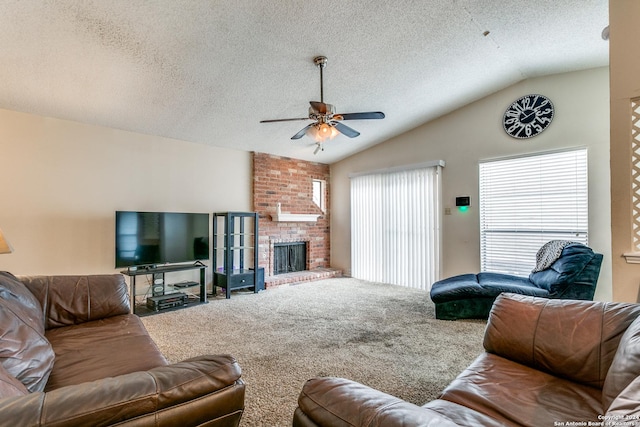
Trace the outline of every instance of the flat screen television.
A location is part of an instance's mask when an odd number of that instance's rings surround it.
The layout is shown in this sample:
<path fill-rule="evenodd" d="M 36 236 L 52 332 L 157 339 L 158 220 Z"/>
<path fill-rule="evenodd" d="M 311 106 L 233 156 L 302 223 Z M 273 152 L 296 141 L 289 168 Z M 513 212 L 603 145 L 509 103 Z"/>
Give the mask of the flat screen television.
<path fill-rule="evenodd" d="M 116 268 L 134 266 L 145 266 L 172 263 L 181 263 L 209 259 L 209 213 L 140 212 L 132 211 L 115 211 L 115 260 Z"/>

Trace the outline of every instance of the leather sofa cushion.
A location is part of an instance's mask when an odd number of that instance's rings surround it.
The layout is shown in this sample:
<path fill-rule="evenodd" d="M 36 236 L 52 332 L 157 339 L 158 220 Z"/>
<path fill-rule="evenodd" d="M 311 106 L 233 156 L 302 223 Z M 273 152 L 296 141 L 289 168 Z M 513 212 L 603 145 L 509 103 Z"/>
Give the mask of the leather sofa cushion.
<path fill-rule="evenodd" d="M 476 425 L 468 421 L 471 411 L 476 411 L 497 421 L 496 425 L 513 426 L 553 426 L 555 422 L 573 420 L 597 422 L 603 413 L 601 401 L 601 389 L 581 384 L 549 374 L 490 353 L 483 353 L 442 392 L 441 399 L 462 405 L 463 410 L 447 414 L 453 421 L 461 425 Z M 438 401 L 433 401 L 424 406 L 437 411 L 439 406 Z M 488 425 L 481 423 L 477 425 Z"/>
<path fill-rule="evenodd" d="M 33 294 L 28 289 L 25 285 L 18 280 L 15 276 L 8 272 L 0 272 L 0 299 L 7 301 L 13 301 L 17 303 L 22 307 L 21 312 L 26 322 L 40 334 L 44 334 L 45 322 L 41 305 Z"/>
<path fill-rule="evenodd" d="M 20 280 L 32 293 L 36 297 L 43 309 L 43 316 L 46 330 L 123 314 L 128 314 L 130 310 L 128 287 L 122 274 L 102 275 L 76 276 L 19 276 Z"/>
<path fill-rule="evenodd" d="M 640 375 L 640 317 L 631 323 L 627 330 L 623 334 L 604 383 L 603 390 L 603 407 L 608 408 L 613 400 L 633 381 Z M 636 403 L 640 394 L 635 394 Z"/>
<path fill-rule="evenodd" d="M 477 411 L 451 401 L 441 399 L 437 399 L 422 406 L 426 410 L 437 413 L 442 416 L 445 416 L 455 423 L 456 426 L 471 426 L 494 427 L 505 427 L 506 424 L 502 421 L 497 420 Z"/>
<path fill-rule="evenodd" d="M 612 402 L 609 408 L 605 414 L 604 420 L 609 421 L 611 426 L 636 425 L 640 424 L 640 405 L 637 404 L 640 399 L 640 377 L 636 377 L 627 386 Z"/>
<path fill-rule="evenodd" d="M 485 333 L 483 345 L 487 351 L 537 369 L 594 387 L 602 388 L 622 336 L 625 330 L 640 313 L 640 305 L 633 304 L 535 298 L 512 294 L 502 294 L 496 300 L 491 312 Z M 569 337 L 559 346 L 557 340 L 558 336 Z"/>
<path fill-rule="evenodd" d="M 40 333 L 27 309 L 17 301 L 0 299 L 0 349 L 0 361 L 7 372 L 22 382 L 30 392 L 43 391 L 53 367 L 55 355 L 51 346 L 47 339 Z"/>
<path fill-rule="evenodd" d="M 353 381 L 342 378 L 323 377 L 311 379 L 306 382 L 298 399 L 299 410 L 294 413 L 294 426 L 333 426 L 347 427 L 368 426 L 372 427 L 393 426 L 452 427 L 457 426 L 446 415 L 436 413 L 382 392 Z M 357 396 L 357 404 L 354 405 L 353 396 Z"/>
<path fill-rule="evenodd" d="M 106 378 L 73 386 L 65 387 L 45 393 L 34 393 L 8 402 L 0 400 L 0 425 L 15 427 L 29 426 L 54 427 L 81 426 L 176 427 L 185 425 L 207 427 L 238 426 L 244 406 L 245 386 L 241 379 L 241 370 L 234 357 L 226 355 L 205 355 L 185 361 L 144 371 Z"/>
<path fill-rule="evenodd" d="M 548 268 L 542 271 L 529 274 L 529 280 L 538 287 L 546 290 L 553 294 L 560 291 L 569 283 L 582 272 L 589 262 L 594 258 L 595 254 L 591 248 L 581 244 L 571 244 L 564 248 L 560 257 Z"/>
<path fill-rule="evenodd" d="M 56 353 L 56 361 L 45 391 L 54 390 L 61 387 L 140 371 L 145 371 L 168 363 L 147 332 L 139 317 L 131 314 L 126 314 L 83 323 L 76 325 L 51 329 L 45 333 Z"/>
<path fill-rule="evenodd" d="M 24 385 L 18 380 L 7 372 L 0 363 L 0 399 L 9 398 L 7 397 L 23 396 L 29 393 Z"/>

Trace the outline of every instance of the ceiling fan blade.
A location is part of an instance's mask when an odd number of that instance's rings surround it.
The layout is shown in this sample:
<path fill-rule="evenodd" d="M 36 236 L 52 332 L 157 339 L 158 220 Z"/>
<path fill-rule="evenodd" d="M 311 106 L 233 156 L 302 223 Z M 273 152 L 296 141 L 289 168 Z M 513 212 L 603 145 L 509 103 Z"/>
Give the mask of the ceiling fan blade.
<path fill-rule="evenodd" d="M 314 110 L 321 114 L 326 114 L 328 111 L 327 104 L 323 103 L 325 102 L 310 101 L 310 104 Z"/>
<path fill-rule="evenodd" d="M 353 138 L 359 136 L 360 134 L 359 132 L 339 122 L 332 122 L 333 126 L 340 132 L 346 136 L 350 138 Z"/>
<path fill-rule="evenodd" d="M 309 117 L 304 117 L 306 118 L 296 118 L 282 119 L 262 120 L 261 119 L 260 123 L 266 123 L 281 122 L 294 121 L 309 120 Z"/>
<path fill-rule="evenodd" d="M 296 140 L 302 138 L 305 134 L 308 129 L 316 123 L 312 123 L 306 126 L 293 136 L 291 138 L 292 140 Z"/>
<path fill-rule="evenodd" d="M 361 112 L 357 113 L 345 113 L 335 115 L 342 118 L 342 120 L 353 120 L 376 119 L 384 119 L 386 115 L 382 112 Z"/>

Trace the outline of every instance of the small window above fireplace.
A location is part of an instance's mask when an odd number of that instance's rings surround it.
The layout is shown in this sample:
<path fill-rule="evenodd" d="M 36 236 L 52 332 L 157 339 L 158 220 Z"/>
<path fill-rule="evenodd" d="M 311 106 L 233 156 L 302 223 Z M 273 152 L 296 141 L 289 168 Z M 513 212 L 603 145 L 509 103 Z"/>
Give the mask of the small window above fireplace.
<path fill-rule="evenodd" d="M 324 180 L 314 179 L 312 181 L 312 188 L 313 190 L 312 195 L 312 199 L 315 204 L 320 208 L 323 213 L 326 213 L 325 207 L 326 193 L 326 183 Z"/>

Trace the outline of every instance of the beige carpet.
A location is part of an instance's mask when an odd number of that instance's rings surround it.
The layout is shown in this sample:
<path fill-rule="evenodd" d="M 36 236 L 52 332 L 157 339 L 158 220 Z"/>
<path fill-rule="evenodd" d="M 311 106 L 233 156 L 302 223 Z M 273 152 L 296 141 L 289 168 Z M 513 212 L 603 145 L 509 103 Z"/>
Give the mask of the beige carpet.
<path fill-rule="evenodd" d="M 290 426 L 298 395 L 305 380 L 317 376 L 335 376 L 353 379 L 416 404 L 423 404 L 437 397 L 440 391 L 482 352 L 482 338 L 485 322 L 476 320 L 460 321 L 435 320 L 433 303 L 429 299 L 427 292 L 390 285 L 367 282 L 349 278 L 335 278 L 295 285 L 280 287 L 256 294 L 245 292 L 233 293 L 231 300 L 212 298 L 208 304 L 142 318 L 144 323 L 166 357 L 172 362 L 203 354 L 230 353 L 238 359 L 246 386 L 245 412 L 240 426 Z"/>

